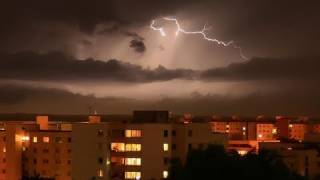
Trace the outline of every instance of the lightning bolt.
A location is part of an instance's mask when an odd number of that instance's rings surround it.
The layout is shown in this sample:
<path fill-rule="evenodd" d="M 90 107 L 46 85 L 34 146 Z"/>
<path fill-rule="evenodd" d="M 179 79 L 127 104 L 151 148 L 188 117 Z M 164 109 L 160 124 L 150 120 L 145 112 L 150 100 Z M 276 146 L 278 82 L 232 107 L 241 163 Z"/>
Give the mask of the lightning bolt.
<path fill-rule="evenodd" d="M 181 33 L 186 34 L 201 35 L 205 40 L 216 43 L 216 44 L 221 45 L 225 47 L 232 47 L 239 50 L 240 57 L 243 59 L 248 60 L 248 59 L 244 54 L 242 48 L 239 46 L 233 41 L 229 41 L 227 42 L 223 41 L 213 38 L 207 37 L 209 36 L 205 33 L 208 29 L 206 26 L 206 24 L 204 25 L 202 30 L 198 31 L 188 31 L 182 28 L 179 22 L 176 18 L 163 17 L 162 19 L 168 21 L 174 22 L 177 28 L 175 32 L 175 35 L 178 36 L 180 32 Z M 155 26 L 156 22 L 155 20 L 152 20 L 150 27 L 152 30 L 159 31 L 162 37 L 167 35 L 163 27 L 157 27 Z"/>

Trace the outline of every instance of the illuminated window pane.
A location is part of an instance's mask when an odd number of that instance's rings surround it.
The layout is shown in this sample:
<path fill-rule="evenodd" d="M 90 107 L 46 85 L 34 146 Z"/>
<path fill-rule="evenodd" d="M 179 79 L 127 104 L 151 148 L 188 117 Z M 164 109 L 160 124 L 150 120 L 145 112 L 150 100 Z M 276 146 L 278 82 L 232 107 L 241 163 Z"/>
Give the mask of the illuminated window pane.
<path fill-rule="evenodd" d="M 277 134 L 277 129 L 275 128 L 273 128 L 272 131 L 273 134 Z"/>
<path fill-rule="evenodd" d="M 33 143 L 37 143 L 38 141 L 37 137 L 35 135 L 33 138 Z"/>
<path fill-rule="evenodd" d="M 100 169 L 98 172 L 98 177 L 103 177 L 103 170 Z"/>
<path fill-rule="evenodd" d="M 125 130 L 125 136 L 128 138 L 137 137 L 141 137 L 141 130 Z"/>
<path fill-rule="evenodd" d="M 141 179 L 141 172 L 125 172 L 125 179 Z"/>
<path fill-rule="evenodd" d="M 169 144 L 168 143 L 164 143 L 163 145 L 163 149 L 164 151 L 168 151 L 169 149 Z"/>
<path fill-rule="evenodd" d="M 125 144 L 123 143 L 111 143 L 111 150 L 113 151 L 120 152 L 124 152 L 125 148 Z"/>
<path fill-rule="evenodd" d="M 43 136 L 43 142 L 45 143 L 49 143 L 50 140 L 49 137 L 45 136 L 44 138 Z"/>
<path fill-rule="evenodd" d="M 126 144 L 125 149 L 127 149 L 125 150 L 129 152 L 132 151 L 141 151 L 141 144 Z"/>
<path fill-rule="evenodd" d="M 125 165 L 134 166 L 140 166 L 141 164 L 141 158 L 125 158 Z"/>
<path fill-rule="evenodd" d="M 29 141 L 30 139 L 30 137 L 28 136 L 22 136 L 22 141 Z"/>
<path fill-rule="evenodd" d="M 243 156 L 247 154 L 249 152 L 245 150 L 239 150 L 237 151 L 239 155 Z"/>
<path fill-rule="evenodd" d="M 163 171 L 163 178 L 166 178 L 164 179 L 168 178 L 168 171 Z"/>

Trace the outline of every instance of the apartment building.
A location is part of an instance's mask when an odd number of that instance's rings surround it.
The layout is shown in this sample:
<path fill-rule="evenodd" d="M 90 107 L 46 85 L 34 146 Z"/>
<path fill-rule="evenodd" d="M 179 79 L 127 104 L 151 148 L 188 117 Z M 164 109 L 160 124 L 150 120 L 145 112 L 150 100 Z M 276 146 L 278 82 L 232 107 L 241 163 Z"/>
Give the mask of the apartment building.
<path fill-rule="evenodd" d="M 254 140 L 261 141 L 276 140 L 277 128 L 275 125 L 275 121 L 271 119 L 257 118 L 256 119 L 250 118 L 241 118 L 233 116 L 234 117 L 225 117 L 221 118 L 217 117 L 212 118 L 211 123 L 210 121 L 211 126 L 211 130 L 214 132 L 223 133 L 227 134 L 230 140 Z"/>
<path fill-rule="evenodd" d="M 155 112 L 145 112 L 150 119 L 138 118 L 145 115 L 139 111 L 134 118 L 133 122 L 125 123 L 121 123 L 109 122 L 105 123 L 97 121 L 93 123 L 87 122 L 73 124 L 72 136 L 73 162 L 72 177 L 77 180 L 92 179 L 164 179 L 168 177 L 169 171 L 169 163 L 171 158 L 180 158 L 183 162 L 186 157 L 188 150 L 195 148 L 203 148 L 210 143 L 225 145 L 227 142 L 226 136 L 222 134 L 212 134 L 208 123 L 169 123 L 166 115 L 161 111 L 159 115 Z"/>
<path fill-rule="evenodd" d="M 0 159 L 1 157 L 0 164 L 0 179 L 7 180 L 18 180 L 23 178 L 21 177 L 37 177 L 57 179 L 71 179 L 71 149 L 69 148 L 71 140 L 70 134 L 71 130 L 71 126 L 66 124 L 53 122 L 49 123 L 47 116 L 38 116 L 36 122 L 20 121 L 13 121 L 5 122 L 1 125 L 0 136 Z M 62 163 L 62 161 L 67 161 L 66 163 Z"/>
<path fill-rule="evenodd" d="M 0 128 L 1 128 L 0 133 L 0 180 L 5 180 L 6 178 L 6 148 L 6 139 L 4 125 L 1 125 Z"/>

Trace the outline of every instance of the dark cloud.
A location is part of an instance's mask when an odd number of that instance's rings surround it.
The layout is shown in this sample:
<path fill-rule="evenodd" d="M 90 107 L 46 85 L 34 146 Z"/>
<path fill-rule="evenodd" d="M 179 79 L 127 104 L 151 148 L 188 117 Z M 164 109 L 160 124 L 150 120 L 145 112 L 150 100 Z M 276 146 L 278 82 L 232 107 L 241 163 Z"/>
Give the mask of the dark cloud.
<path fill-rule="evenodd" d="M 146 51 L 146 47 L 144 41 L 143 43 L 144 39 L 144 38 L 138 34 L 134 32 L 130 32 L 126 31 L 128 32 L 123 32 L 125 35 L 133 38 L 130 42 L 130 47 L 134 49 L 136 51 L 134 52 L 140 53 L 144 53 Z"/>
<path fill-rule="evenodd" d="M 269 81 L 289 81 L 298 83 L 301 82 L 305 83 L 310 82 L 320 81 L 320 71 L 316 68 L 320 67 L 320 59 L 315 57 L 295 58 L 278 59 L 276 58 L 254 58 L 248 61 L 239 63 L 233 63 L 225 67 L 209 69 L 204 71 L 198 71 L 190 69 L 170 69 L 160 66 L 154 69 L 150 69 L 117 60 L 102 61 L 93 59 L 80 60 L 63 53 L 55 52 L 44 54 L 40 54 L 29 52 L 23 52 L 21 53 L 10 54 L 4 53 L 0 54 L 0 78 L 4 79 L 19 80 L 42 80 L 46 81 L 65 80 L 92 81 L 90 80 L 101 81 L 136 82 L 166 81 L 176 79 L 202 80 L 207 81 L 254 81 L 258 82 Z M 139 42 L 134 42 L 132 46 L 138 52 L 144 52 L 143 46 Z"/>
<path fill-rule="evenodd" d="M 138 100 L 123 98 L 106 97 L 104 98 L 97 98 L 92 95 L 83 95 L 71 93 L 67 91 L 58 89 L 48 88 L 44 88 L 29 86 L 7 83 L 0 83 L 0 113 L 26 113 L 49 114 L 88 114 L 90 111 L 95 110 L 99 113 L 106 113 L 111 114 L 124 113 L 128 114 L 136 108 L 146 108 L 146 103 Z M 107 113 L 105 110 L 105 108 L 111 108 Z"/>
<path fill-rule="evenodd" d="M 135 39 L 134 39 L 130 41 L 130 47 L 134 49 L 136 52 L 141 53 L 145 52 L 146 48 L 146 47 L 143 41 Z"/>
<path fill-rule="evenodd" d="M 160 66 L 155 69 L 145 69 L 140 66 L 122 62 L 117 60 L 110 60 L 106 62 L 92 59 L 79 60 L 65 54 L 56 52 L 45 54 L 38 54 L 30 52 L 22 52 L 24 53 L 8 54 L 0 54 L 0 78 L 4 79 L 19 80 L 32 80 L 55 81 L 106 81 L 129 82 L 139 82 L 162 81 L 177 79 L 189 79 L 193 77 L 193 70 L 177 69 L 171 70 Z"/>
<path fill-rule="evenodd" d="M 248 61 L 240 63 L 233 63 L 226 67 L 216 68 L 207 70 L 202 73 L 202 78 L 208 80 L 220 80 L 227 81 L 225 80 L 236 81 L 246 81 L 269 80 L 280 80 L 303 81 L 309 81 L 313 80 L 320 81 L 320 71 L 317 70 L 320 65 L 320 58 L 316 57 L 306 57 L 302 58 L 288 58 L 282 59 L 278 58 L 254 58 Z"/>

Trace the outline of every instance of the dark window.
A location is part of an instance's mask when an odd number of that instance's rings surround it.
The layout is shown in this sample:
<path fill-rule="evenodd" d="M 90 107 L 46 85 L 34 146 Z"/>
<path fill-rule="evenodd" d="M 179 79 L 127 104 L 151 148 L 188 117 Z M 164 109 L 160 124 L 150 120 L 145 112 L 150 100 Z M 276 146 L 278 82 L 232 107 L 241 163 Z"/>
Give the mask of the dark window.
<path fill-rule="evenodd" d="M 58 148 L 56 148 L 55 151 L 56 153 L 60 153 L 60 149 Z"/>
<path fill-rule="evenodd" d="M 68 141 L 70 144 L 71 140 L 71 137 L 68 137 Z"/>
<path fill-rule="evenodd" d="M 114 138 L 120 138 L 125 137 L 125 131 L 123 130 L 115 130 L 115 129 L 111 131 L 111 137 Z"/>
<path fill-rule="evenodd" d="M 164 157 L 163 161 L 164 165 L 168 165 L 169 161 L 169 158 L 168 157 Z"/>
<path fill-rule="evenodd" d="M 188 149 L 191 150 L 192 148 L 192 144 L 188 144 Z"/>
<path fill-rule="evenodd" d="M 204 149 L 204 144 L 200 143 L 199 145 L 199 149 Z"/>
<path fill-rule="evenodd" d="M 188 136 L 191 137 L 192 135 L 192 130 L 188 130 Z"/>
<path fill-rule="evenodd" d="M 103 136 L 103 134 L 104 134 L 102 130 L 98 130 L 98 136 Z"/>
<path fill-rule="evenodd" d="M 5 142 L 6 141 L 6 137 L 3 137 L 3 141 Z"/>
<path fill-rule="evenodd" d="M 47 159 L 43 159 L 43 164 L 48 164 L 49 162 L 49 160 Z"/>
<path fill-rule="evenodd" d="M 71 153 L 71 149 L 68 149 L 68 153 Z"/>
<path fill-rule="evenodd" d="M 168 130 L 164 130 L 163 132 L 163 136 L 166 137 L 168 137 Z"/>
<path fill-rule="evenodd" d="M 305 165 L 307 168 L 309 164 L 309 160 L 308 156 L 305 156 Z"/>
<path fill-rule="evenodd" d="M 43 149 L 43 153 L 49 153 L 49 149 Z"/>
<path fill-rule="evenodd" d="M 37 149 L 35 147 L 33 150 L 34 153 L 37 153 Z"/>
<path fill-rule="evenodd" d="M 172 144 L 172 148 L 171 146 L 172 150 L 176 150 L 176 144 Z"/>
<path fill-rule="evenodd" d="M 2 162 L 5 163 L 6 163 L 6 158 L 3 158 Z"/>
<path fill-rule="evenodd" d="M 28 158 L 27 157 L 23 157 L 22 160 L 24 162 L 28 162 Z"/>
<path fill-rule="evenodd" d="M 101 157 L 98 158 L 98 163 L 101 164 L 103 164 L 103 158 Z"/>
<path fill-rule="evenodd" d="M 174 130 L 172 130 L 172 136 L 175 137 L 176 135 L 176 131 Z"/>
<path fill-rule="evenodd" d="M 68 160 L 67 163 L 70 164 L 71 164 L 71 160 Z"/>
<path fill-rule="evenodd" d="M 60 137 L 56 137 L 55 140 L 56 143 L 62 143 L 62 138 Z"/>
<path fill-rule="evenodd" d="M 3 168 L 2 173 L 5 174 L 6 172 L 5 168 L 4 170 Z"/>
<path fill-rule="evenodd" d="M 33 160 L 33 164 L 37 164 L 37 159 L 34 158 Z"/>

